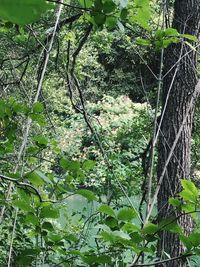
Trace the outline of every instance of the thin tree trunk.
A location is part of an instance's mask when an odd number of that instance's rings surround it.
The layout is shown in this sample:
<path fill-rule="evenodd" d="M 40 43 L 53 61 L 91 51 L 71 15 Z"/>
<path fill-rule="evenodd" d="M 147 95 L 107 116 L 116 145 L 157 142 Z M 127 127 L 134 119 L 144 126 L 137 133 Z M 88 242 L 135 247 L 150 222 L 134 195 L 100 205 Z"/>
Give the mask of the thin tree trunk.
<path fill-rule="evenodd" d="M 162 111 L 164 115 L 161 127 L 162 135 L 159 136 L 158 153 L 158 182 L 163 169 L 177 134 L 189 109 L 190 109 L 186 122 L 183 127 L 182 132 L 170 161 L 167 167 L 158 197 L 158 220 L 174 215 L 168 201 L 169 197 L 173 196 L 181 190 L 180 179 L 190 179 L 190 164 L 191 136 L 192 126 L 195 104 L 197 96 L 194 96 L 195 87 L 197 83 L 196 66 L 196 62 L 197 52 L 183 42 L 178 44 L 171 45 L 166 51 L 164 65 L 164 73 L 167 73 L 163 82 L 163 88 Z M 200 23 L 200 0 L 175 0 L 174 11 L 173 28 L 177 29 L 179 33 L 189 34 L 198 36 Z M 181 254 L 185 250 L 177 235 L 171 233 L 161 232 L 158 244 L 158 255 L 162 258 L 163 251 L 167 252 L 171 257 L 175 257 Z M 180 219 L 179 223 L 183 228 L 186 234 L 190 234 L 192 227 L 192 220 L 188 215 Z M 169 262 L 168 267 L 188 266 L 185 262 Z M 191 107 L 191 99 L 194 98 Z"/>

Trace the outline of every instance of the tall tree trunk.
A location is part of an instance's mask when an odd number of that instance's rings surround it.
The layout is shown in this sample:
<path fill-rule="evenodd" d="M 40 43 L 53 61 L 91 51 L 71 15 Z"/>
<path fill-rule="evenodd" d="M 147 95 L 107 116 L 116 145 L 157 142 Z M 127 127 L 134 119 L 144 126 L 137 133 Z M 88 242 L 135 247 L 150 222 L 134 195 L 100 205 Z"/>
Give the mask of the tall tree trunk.
<path fill-rule="evenodd" d="M 190 163 L 191 137 L 192 125 L 195 105 L 197 94 L 194 98 L 195 87 L 197 83 L 196 66 L 196 61 L 197 53 L 184 43 L 172 44 L 165 52 L 164 69 L 165 78 L 163 82 L 163 87 L 162 110 L 164 116 L 162 121 L 158 147 L 158 181 L 159 181 L 169 154 L 180 128 L 189 109 L 191 109 L 183 126 L 182 131 L 172 156 L 167 166 L 158 196 L 158 220 L 168 217 L 172 215 L 172 209 L 168 203 L 169 197 L 173 196 L 181 190 L 180 179 L 190 179 Z M 200 24 L 200 0 L 175 0 L 174 7 L 174 11 L 173 28 L 177 29 L 179 33 L 183 33 L 198 36 Z M 171 257 L 175 257 L 181 254 L 184 249 L 177 235 L 171 233 L 161 232 L 158 244 L 158 253 L 161 258 L 163 251 L 167 252 Z M 189 216 L 181 217 L 179 222 L 186 234 L 190 233 L 192 226 L 192 221 Z M 187 266 L 186 262 L 171 262 L 166 265 L 172 267 L 181 266 Z"/>

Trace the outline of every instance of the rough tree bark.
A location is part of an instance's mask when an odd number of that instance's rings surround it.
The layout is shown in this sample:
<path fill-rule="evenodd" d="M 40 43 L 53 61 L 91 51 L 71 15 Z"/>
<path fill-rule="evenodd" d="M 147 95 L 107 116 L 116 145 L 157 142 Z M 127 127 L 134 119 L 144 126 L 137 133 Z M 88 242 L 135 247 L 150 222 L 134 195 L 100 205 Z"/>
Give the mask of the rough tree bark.
<path fill-rule="evenodd" d="M 181 190 L 180 179 L 190 179 L 190 160 L 192 124 L 196 100 L 197 96 L 194 97 L 195 87 L 197 83 L 196 66 L 197 52 L 193 50 L 183 42 L 171 45 L 165 52 L 164 69 L 164 74 L 168 73 L 164 78 L 163 85 L 162 111 L 164 115 L 161 127 L 161 133 L 159 137 L 158 152 L 158 182 L 162 173 L 171 148 L 188 110 L 191 107 L 190 111 L 171 159 L 167 167 L 158 197 L 158 220 L 168 217 L 172 215 L 172 210 L 168 202 L 169 197 L 174 195 Z M 177 29 L 179 33 L 183 33 L 198 36 L 200 25 L 200 0 L 175 0 L 174 7 L 174 17 L 172 27 Z M 161 232 L 158 244 L 158 253 L 161 258 L 163 251 L 167 252 L 171 257 L 175 257 L 181 254 L 184 249 L 177 235 L 165 232 Z M 181 217 L 179 222 L 186 234 L 190 233 L 192 226 L 192 221 L 189 216 Z M 168 263 L 167 267 L 187 266 L 186 262 L 177 261 Z M 195 98 L 191 106 L 191 98 Z M 176 66 L 169 72 L 168 71 L 176 64 Z"/>

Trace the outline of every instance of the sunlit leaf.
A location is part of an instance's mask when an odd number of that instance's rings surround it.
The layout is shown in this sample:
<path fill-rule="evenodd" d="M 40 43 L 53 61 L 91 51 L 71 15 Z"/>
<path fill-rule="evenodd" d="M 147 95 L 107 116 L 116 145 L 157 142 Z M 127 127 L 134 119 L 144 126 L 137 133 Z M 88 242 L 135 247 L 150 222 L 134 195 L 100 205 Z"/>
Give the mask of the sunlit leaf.
<path fill-rule="evenodd" d="M 180 206 L 181 205 L 181 201 L 179 199 L 175 198 L 171 198 L 173 197 L 169 198 L 169 204 L 173 205 L 174 206 Z"/>
<path fill-rule="evenodd" d="M 46 183 L 48 184 L 52 184 L 52 181 L 40 171 L 38 170 L 36 170 L 32 172 L 26 174 L 25 177 L 27 179 L 33 184 L 38 186 L 42 185 Z"/>
<path fill-rule="evenodd" d="M 23 25 L 28 24 L 34 22 L 39 19 L 42 14 L 53 7 L 53 5 L 49 3 L 44 0 L 0 0 L 0 19 L 7 21 L 9 21 L 16 24 Z"/>
<path fill-rule="evenodd" d="M 188 239 L 194 247 L 196 247 L 200 245 L 200 233 L 192 233 L 188 238 Z"/>
<path fill-rule="evenodd" d="M 39 221 L 37 217 L 37 216 L 34 215 L 34 213 L 28 213 L 25 218 L 26 225 L 27 224 L 39 225 Z"/>
<path fill-rule="evenodd" d="M 85 189 L 78 189 L 75 193 L 80 195 L 84 197 L 89 201 L 93 201 L 96 200 L 96 196 L 95 195 L 92 191 Z"/>
<path fill-rule="evenodd" d="M 130 221 L 134 218 L 135 218 L 137 214 L 136 214 L 135 210 L 134 210 L 131 208 L 125 208 L 121 209 L 118 213 L 117 217 L 119 220 L 126 221 Z"/>
<path fill-rule="evenodd" d="M 83 167 L 82 165 L 83 169 L 88 170 L 93 169 L 95 167 L 96 163 L 95 161 L 91 160 L 86 160 L 85 162 L 84 160 Z"/>
<path fill-rule="evenodd" d="M 34 210 L 30 205 L 30 204 L 22 200 L 14 200 L 12 203 L 14 206 L 24 211 L 29 212 L 34 212 Z"/>
<path fill-rule="evenodd" d="M 124 230 L 128 232 L 129 233 L 137 232 L 141 229 L 139 227 L 134 224 L 133 224 L 129 222 L 130 223 L 126 223 L 122 228 Z"/>
<path fill-rule="evenodd" d="M 38 113 L 43 112 L 44 108 L 43 104 L 39 102 L 37 102 L 33 104 L 33 111 L 34 113 Z"/>
<path fill-rule="evenodd" d="M 109 206 L 105 204 L 104 204 L 102 205 L 98 208 L 99 213 L 100 212 L 106 214 L 110 216 L 115 217 L 115 213 L 113 209 Z"/>
<path fill-rule="evenodd" d="M 82 7 L 87 8 L 91 8 L 93 4 L 93 1 L 91 0 L 78 0 Z"/>
<path fill-rule="evenodd" d="M 147 223 L 149 224 L 146 224 L 142 230 L 142 233 L 145 234 L 154 234 L 158 229 L 158 225 L 151 223 Z"/>
<path fill-rule="evenodd" d="M 59 217 L 59 210 L 58 208 L 54 208 L 54 207 L 50 205 L 51 206 L 46 206 L 41 209 L 40 217 L 41 216 L 43 218 L 53 218 L 55 219 Z"/>
<path fill-rule="evenodd" d="M 186 190 L 189 190 L 192 194 L 193 192 L 194 196 L 198 197 L 198 190 L 194 183 L 192 181 L 188 180 L 181 180 L 182 187 Z"/>

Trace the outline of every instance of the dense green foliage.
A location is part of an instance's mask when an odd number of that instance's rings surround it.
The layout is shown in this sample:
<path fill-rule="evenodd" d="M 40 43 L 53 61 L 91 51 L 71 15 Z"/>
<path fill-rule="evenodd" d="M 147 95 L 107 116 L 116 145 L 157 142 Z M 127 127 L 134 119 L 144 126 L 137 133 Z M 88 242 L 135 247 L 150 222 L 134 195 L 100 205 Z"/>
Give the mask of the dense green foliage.
<path fill-rule="evenodd" d="M 12 1 L 0 0 L 0 48 L 1 64 L 0 83 L 2 87 L 0 105 L 0 193 L 1 217 L 0 266 L 74 266 L 129 266 L 135 256 L 144 254 L 145 261 L 155 262 L 156 258 L 156 242 L 159 238 L 159 230 L 165 230 L 179 235 L 186 248 L 183 258 L 193 255 L 200 255 L 200 241 L 199 222 L 200 200 L 198 188 L 199 150 L 200 145 L 198 136 L 199 126 L 198 117 L 193 138 L 193 163 L 195 180 L 182 180 L 182 192 L 168 200 L 175 210 L 173 216 L 158 224 L 155 209 L 149 221 L 144 224 L 146 209 L 146 201 L 140 202 L 142 195 L 146 199 L 147 176 L 150 166 L 152 137 L 158 80 L 152 77 L 151 71 L 158 75 L 159 71 L 160 51 L 171 44 L 183 41 L 193 49 L 194 36 L 179 34 L 174 28 L 162 29 L 158 17 L 159 1 L 140 0 L 130 1 L 95 0 L 65 1 L 60 19 L 54 34 L 54 25 L 57 12 L 57 1 L 29 0 Z M 196 226 L 188 238 L 178 223 L 179 217 L 187 213 L 191 214 Z M 48 68 L 43 67 L 49 54 Z M 53 47 L 49 47 L 50 39 L 54 37 Z M 41 74 L 45 69 L 45 74 L 43 78 Z M 176 210 L 181 215 L 176 216 Z M 170 259 L 166 253 L 165 259 Z"/>

